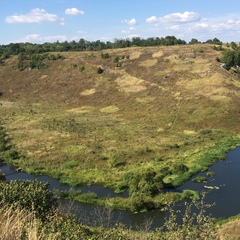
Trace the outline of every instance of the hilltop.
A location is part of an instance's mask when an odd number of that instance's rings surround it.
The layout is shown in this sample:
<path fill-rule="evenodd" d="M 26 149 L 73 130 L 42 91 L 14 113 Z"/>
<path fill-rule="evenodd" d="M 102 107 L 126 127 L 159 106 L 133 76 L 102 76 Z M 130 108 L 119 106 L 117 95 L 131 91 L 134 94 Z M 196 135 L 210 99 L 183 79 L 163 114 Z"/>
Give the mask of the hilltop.
<path fill-rule="evenodd" d="M 163 187 L 176 187 L 195 173 L 207 169 L 215 161 L 224 157 L 225 152 L 237 144 L 239 139 L 240 101 L 240 79 L 222 68 L 216 60 L 222 53 L 214 50 L 210 44 L 195 44 L 191 45 L 151 47 L 136 47 L 95 51 L 73 52 L 61 52 L 61 60 L 44 59 L 45 68 L 39 70 L 28 68 L 22 71 L 17 70 L 18 56 L 9 57 L 0 67 L 0 103 L 1 122 L 5 129 L 11 143 L 22 157 L 13 160 L 14 164 L 21 167 L 24 171 L 48 175 L 58 178 L 63 183 L 71 185 L 96 184 L 107 186 L 119 191 L 129 187 L 132 198 L 139 199 L 139 196 L 134 196 L 135 192 L 155 198 Z M 150 208 L 143 197 L 143 202 L 134 204 L 130 209 Z M 149 184 L 147 172 L 151 172 L 153 181 Z M 141 188 L 136 182 L 139 177 L 143 180 Z M 156 185 L 160 178 L 163 186 Z M 169 196 L 171 202 L 176 197 Z M 156 202 L 164 200 L 153 200 L 156 208 Z"/>

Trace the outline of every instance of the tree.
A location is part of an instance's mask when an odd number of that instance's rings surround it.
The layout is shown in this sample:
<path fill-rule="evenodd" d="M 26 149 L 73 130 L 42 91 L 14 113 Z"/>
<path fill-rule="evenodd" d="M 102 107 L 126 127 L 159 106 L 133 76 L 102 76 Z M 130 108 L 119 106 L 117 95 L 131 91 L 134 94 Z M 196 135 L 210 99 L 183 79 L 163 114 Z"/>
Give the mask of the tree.
<path fill-rule="evenodd" d="M 196 39 L 194 38 L 193 37 L 189 43 L 190 44 L 194 44 L 201 43 Z"/>
<path fill-rule="evenodd" d="M 231 42 L 230 44 L 232 49 L 235 50 L 237 50 L 237 44 L 235 42 Z"/>
<path fill-rule="evenodd" d="M 128 181 L 129 191 L 130 195 L 139 194 L 137 195 L 142 194 L 145 196 L 153 196 L 161 191 L 163 187 L 163 183 L 161 175 L 156 172 L 153 168 L 145 168 L 140 171 L 132 173 L 130 173 L 128 177 Z"/>
<path fill-rule="evenodd" d="M 234 55 L 234 59 L 235 65 L 240 66 L 240 50 L 236 51 L 236 53 Z"/>
<path fill-rule="evenodd" d="M 227 51 L 224 51 L 221 59 L 221 62 L 225 63 L 226 67 L 227 71 L 228 70 L 232 67 L 235 66 L 235 60 L 234 51 L 229 50 L 225 50 Z"/>

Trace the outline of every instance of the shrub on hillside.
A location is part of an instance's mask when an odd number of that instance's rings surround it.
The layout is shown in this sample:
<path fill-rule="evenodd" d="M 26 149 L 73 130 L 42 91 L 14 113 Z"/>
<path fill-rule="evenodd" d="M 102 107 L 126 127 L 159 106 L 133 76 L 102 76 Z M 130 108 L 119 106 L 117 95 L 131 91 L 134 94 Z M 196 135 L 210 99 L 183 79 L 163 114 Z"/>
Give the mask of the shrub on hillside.
<path fill-rule="evenodd" d="M 98 67 L 97 72 L 99 74 L 101 74 L 105 71 L 100 67 Z"/>
<path fill-rule="evenodd" d="M 37 217 L 44 219 L 56 209 L 57 203 L 57 199 L 49 189 L 49 183 L 43 183 L 36 180 L 32 181 L 28 180 L 18 181 L 14 180 L 7 183 L 0 182 L 0 202 L 2 206 L 8 205 L 15 208 L 20 207 L 35 213 Z"/>

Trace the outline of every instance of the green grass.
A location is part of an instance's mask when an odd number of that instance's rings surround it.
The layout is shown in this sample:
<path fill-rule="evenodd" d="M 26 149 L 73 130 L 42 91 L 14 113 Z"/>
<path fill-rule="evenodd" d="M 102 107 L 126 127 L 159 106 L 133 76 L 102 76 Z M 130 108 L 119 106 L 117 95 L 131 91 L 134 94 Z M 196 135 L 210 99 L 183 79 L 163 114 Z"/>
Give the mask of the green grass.
<path fill-rule="evenodd" d="M 108 50 L 112 58 L 102 59 L 101 52 L 76 52 L 60 53 L 66 57 L 64 61 L 52 61 L 48 63 L 49 68 L 39 71 L 25 71 L 19 72 L 11 68 L 15 58 L 6 61 L 6 65 L 0 67 L 0 80 L 2 96 L 0 98 L 0 119 L 7 133 L 8 145 L 12 145 L 19 154 L 20 158 L 12 159 L 13 152 L 8 152 L 7 161 L 22 167 L 24 171 L 31 173 L 45 174 L 59 179 L 61 183 L 77 186 L 84 184 L 98 184 L 113 188 L 118 191 L 127 188 L 123 178 L 127 172 L 134 171 L 140 171 L 145 168 L 153 168 L 164 172 L 168 167 L 167 174 L 163 180 L 166 186 L 175 187 L 180 185 L 198 172 L 205 171 L 217 160 L 224 159 L 227 151 L 239 144 L 240 138 L 238 123 L 239 119 L 239 105 L 235 98 L 240 97 L 240 87 L 239 80 L 223 71 L 215 60 L 220 53 L 212 50 L 210 45 L 193 45 L 189 46 L 159 47 Z M 111 59 L 117 56 L 126 56 L 130 56 L 121 60 L 122 67 L 117 69 Z M 76 63 L 78 67 L 84 65 L 84 71 L 80 72 L 77 68 L 72 68 L 70 63 Z M 96 69 L 100 66 L 105 70 L 102 74 L 98 74 Z M 186 58 L 190 59 L 192 64 L 186 63 Z M 197 52 L 200 46 L 203 52 Z"/>

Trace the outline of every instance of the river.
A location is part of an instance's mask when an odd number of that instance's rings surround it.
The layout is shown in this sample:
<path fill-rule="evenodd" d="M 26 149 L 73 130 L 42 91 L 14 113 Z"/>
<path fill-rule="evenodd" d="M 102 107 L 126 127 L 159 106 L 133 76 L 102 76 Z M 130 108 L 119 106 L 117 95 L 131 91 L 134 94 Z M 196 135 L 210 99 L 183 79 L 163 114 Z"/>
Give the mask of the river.
<path fill-rule="evenodd" d="M 220 218 L 225 218 L 236 215 L 240 213 L 240 189 L 239 185 L 240 179 L 240 147 L 236 147 L 235 149 L 227 153 L 226 159 L 222 161 L 218 161 L 208 169 L 216 174 L 211 177 L 206 176 L 206 172 L 200 173 L 194 176 L 188 181 L 181 186 L 175 189 L 174 191 L 181 191 L 185 189 L 188 189 L 207 192 L 205 199 L 205 203 L 214 204 L 211 208 L 207 209 L 207 214 L 211 214 L 213 217 Z M 73 212 L 81 219 L 83 223 L 95 225 L 101 225 L 104 218 L 104 226 L 111 226 L 118 222 L 121 222 L 135 229 L 142 226 L 143 227 L 151 223 L 151 229 L 154 229 L 163 225 L 165 219 L 169 214 L 165 211 L 156 210 L 145 213 L 134 214 L 127 211 L 117 211 L 107 212 L 104 208 L 98 207 L 88 204 L 83 204 L 76 202 L 69 202 L 63 202 L 64 210 Z M 14 167 L 8 164 L 1 166 L 1 171 L 6 174 L 6 181 L 25 179 L 32 180 L 36 179 L 45 182 L 49 182 L 51 190 L 55 189 L 64 190 L 69 190 L 70 186 L 63 186 L 59 184 L 58 180 L 45 176 L 38 176 L 27 174 L 23 172 L 16 173 Z M 77 187 L 73 190 L 80 190 L 84 193 L 89 192 L 95 192 L 100 197 L 112 197 L 119 196 L 119 194 L 114 193 L 114 191 L 103 187 L 94 185 L 94 186 Z M 191 180 L 197 176 L 204 176 L 207 178 L 207 182 L 203 183 L 195 183 Z M 207 189 L 206 186 L 214 186 L 220 189 Z M 176 207 L 182 211 L 183 204 L 180 204 Z M 120 194 L 120 196 L 127 197 L 127 192 Z"/>

